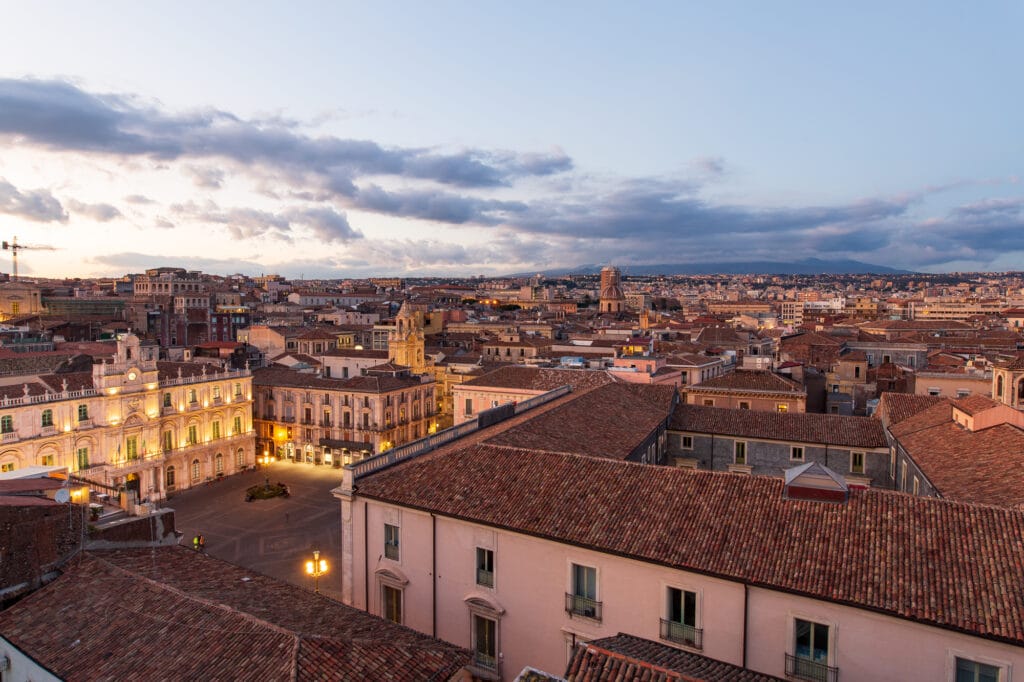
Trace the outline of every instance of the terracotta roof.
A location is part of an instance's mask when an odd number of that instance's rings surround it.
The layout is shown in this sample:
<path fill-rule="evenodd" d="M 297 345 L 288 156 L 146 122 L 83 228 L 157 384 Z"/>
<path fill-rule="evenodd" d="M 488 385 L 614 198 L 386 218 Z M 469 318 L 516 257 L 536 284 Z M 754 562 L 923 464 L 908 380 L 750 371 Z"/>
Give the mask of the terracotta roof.
<path fill-rule="evenodd" d="M 966 414 L 971 415 L 996 407 L 999 403 L 987 397 L 977 394 L 973 394 L 953 401 L 954 406 Z"/>
<path fill-rule="evenodd" d="M 805 394 L 804 389 L 797 383 L 772 372 L 764 370 L 736 370 L 736 371 L 708 379 L 696 385 L 689 387 L 689 391 L 700 391 L 737 390 L 742 391 L 746 390 L 767 391 L 781 393 L 796 393 Z"/>
<path fill-rule="evenodd" d="M 117 679 L 218 679 L 313 680 L 449 679 L 470 661 L 470 652 L 298 588 L 178 546 L 164 548 L 85 553 L 58 579 L 0 614 L 0 628 L 5 638 L 58 677 L 68 680 Z"/>
<path fill-rule="evenodd" d="M 695 405 L 678 404 L 669 423 L 669 429 L 675 431 L 727 435 L 752 438 L 866 448 L 884 448 L 888 445 L 882 423 L 874 418 L 810 413 L 785 413 L 749 410 L 743 410 Z"/>
<path fill-rule="evenodd" d="M 213 375 L 224 371 L 220 366 L 206 363 L 182 362 L 175 362 L 157 361 L 158 376 L 160 381 L 178 378 L 180 370 L 180 376 L 184 378 L 189 377 L 202 377 L 204 367 L 206 375 Z"/>
<path fill-rule="evenodd" d="M 323 354 L 323 357 L 339 357 L 358 358 L 381 359 L 386 359 L 390 356 L 387 350 L 368 350 L 366 349 L 360 350 L 349 348 L 335 348 Z"/>
<path fill-rule="evenodd" d="M 615 636 L 578 644 L 568 665 L 566 676 L 567 682 L 617 682 L 621 680 L 641 680 L 652 682 L 772 682 L 780 679 L 659 643 L 622 633 Z"/>
<path fill-rule="evenodd" d="M 358 495 L 618 555 L 863 608 L 1024 646 L 1024 582 L 1019 579 L 1024 562 L 1024 514 L 1016 511 L 868 489 L 853 489 L 846 505 L 783 499 L 783 481 L 775 478 L 662 467 L 596 458 L 477 445 L 445 454 L 430 454 L 360 479 Z"/>
<path fill-rule="evenodd" d="M 322 377 L 285 368 L 271 367 L 258 369 L 253 372 L 253 386 L 306 388 L 311 389 L 384 393 L 422 384 L 418 377 L 399 377 L 387 375 L 361 376 L 344 379 Z"/>
<path fill-rule="evenodd" d="M 1003 362 L 997 363 L 996 367 L 1003 369 L 1014 370 L 1024 370 L 1024 352 L 1016 354 L 1013 358 Z"/>
<path fill-rule="evenodd" d="M 579 396 L 570 402 L 527 421 L 518 428 L 509 430 L 488 440 L 490 444 L 529 449 L 580 454 L 606 458 L 625 459 L 668 419 L 676 392 L 674 386 L 615 383 L 603 386 Z M 581 438 L 580 433 L 586 433 L 587 437 Z"/>
<path fill-rule="evenodd" d="M 587 390 L 611 383 L 613 380 L 609 374 L 602 370 L 587 370 L 527 367 L 515 365 L 502 367 L 470 381 L 465 382 L 462 386 L 515 389 L 544 392 L 566 385 L 572 386 L 574 391 Z"/>
<path fill-rule="evenodd" d="M 925 410 L 938 404 L 947 402 L 945 398 L 933 396 L 888 392 L 883 392 L 881 396 L 877 414 L 890 429 L 895 425 Z"/>

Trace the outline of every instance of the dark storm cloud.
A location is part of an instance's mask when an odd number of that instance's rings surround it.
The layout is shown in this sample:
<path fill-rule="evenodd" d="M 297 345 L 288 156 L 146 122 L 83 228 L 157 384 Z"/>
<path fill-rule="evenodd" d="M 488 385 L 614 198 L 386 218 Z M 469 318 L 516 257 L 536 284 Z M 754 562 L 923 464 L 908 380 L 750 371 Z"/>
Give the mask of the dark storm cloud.
<path fill-rule="evenodd" d="M 998 198 L 952 207 L 944 217 L 917 222 L 909 227 L 906 242 L 916 246 L 907 253 L 914 265 L 939 265 L 954 260 L 972 260 L 987 262 L 1009 251 L 1024 251 L 1024 198 Z"/>
<path fill-rule="evenodd" d="M 383 174 L 430 181 L 461 187 L 493 187 L 509 185 L 515 178 L 527 175 L 546 175 L 571 168 L 572 162 L 564 154 L 540 155 L 499 154 L 472 149 L 453 154 L 440 154 L 427 149 L 385 148 L 373 142 L 324 136 L 315 138 L 298 133 L 294 124 L 280 119 L 246 120 L 215 108 L 175 116 L 122 95 L 94 95 L 63 81 L 0 79 L 0 133 L 52 149 L 149 156 L 162 159 L 218 157 L 244 164 L 264 164 L 293 172 L 332 176 L 340 186 L 358 176 Z"/>
<path fill-rule="evenodd" d="M 0 213 L 16 216 L 37 222 L 64 222 L 68 221 L 68 215 L 61 203 L 48 189 L 20 190 L 4 179 L 0 177 Z"/>

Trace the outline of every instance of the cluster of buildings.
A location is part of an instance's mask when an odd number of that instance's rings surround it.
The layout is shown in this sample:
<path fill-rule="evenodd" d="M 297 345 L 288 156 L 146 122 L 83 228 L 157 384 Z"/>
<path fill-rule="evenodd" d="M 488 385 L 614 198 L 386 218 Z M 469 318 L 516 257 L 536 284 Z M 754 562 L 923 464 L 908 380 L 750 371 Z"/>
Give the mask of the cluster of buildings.
<path fill-rule="evenodd" d="M 332 603 L 322 616 L 289 590 L 169 547 L 153 551 L 53 541 L 44 570 L 0 584 L 8 609 L 0 614 L 0 643 L 27 677 L 72 678 L 68 652 L 31 639 L 41 628 L 68 631 L 42 608 L 43 595 L 93 590 L 98 611 L 126 594 L 171 594 L 160 615 L 178 624 L 184 612 L 214 623 L 221 608 L 258 620 L 251 633 L 293 653 L 261 662 L 270 677 L 313 678 L 328 669 L 347 679 L 589 680 L 594 679 L 1010 681 L 1024 669 L 1024 282 L 1009 275 L 945 281 L 920 276 L 803 278 L 630 278 L 608 266 L 596 277 L 447 282 L 378 281 L 293 283 L 278 277 L 218 278 L 164 267 L 58 297 L 42 283 L 0 285 L 8 328 L 0 333 L 0 507 L 13 519 L 38 491 L 31 477 L 60 470 L 88 498 L 112 498 L 140 520 L 155 516 L 152 502 L 272 458 L 337 469 L 343 605 Z M 288 619 L 251 599 L 256 587 L 305 605 Z M 180 576 L 191 571 L 225 587 L 222 597 Z M 53 502 L 34 513 L 55 529 Z M 82 639 L 93 653 L 109 645 L 98 635 Z M 115 655 L 104 670 L 117 675 L 127 664 Z M 97 575 L 112 577 L 110 591 L 97 586 Z"/>

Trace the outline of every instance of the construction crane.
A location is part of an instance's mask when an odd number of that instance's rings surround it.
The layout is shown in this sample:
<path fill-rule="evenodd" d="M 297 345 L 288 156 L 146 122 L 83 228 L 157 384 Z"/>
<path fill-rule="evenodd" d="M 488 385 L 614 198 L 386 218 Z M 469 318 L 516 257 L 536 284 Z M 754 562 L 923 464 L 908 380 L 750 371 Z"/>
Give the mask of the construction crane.
<path fill-rule="evenodd" d="M 46 250 L 55 250 L 55 247 L 47 245 L 38 245 L 18 244 L 16 235 L 11 242 L 6 241 L 2 241 L 2 249 L 12 251 L 12 281 L 17 281 L 18 277 L 18 270 L 17 259 L 18 251 L 23 249 Z"/>

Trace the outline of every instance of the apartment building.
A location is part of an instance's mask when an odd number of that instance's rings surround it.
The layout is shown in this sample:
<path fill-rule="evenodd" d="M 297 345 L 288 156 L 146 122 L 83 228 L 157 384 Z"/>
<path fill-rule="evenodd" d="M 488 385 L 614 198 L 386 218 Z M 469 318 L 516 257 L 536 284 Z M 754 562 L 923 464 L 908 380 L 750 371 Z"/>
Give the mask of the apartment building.
<path fill-rule="evenodd" d="M 343 519 L 341 565 L 344 602 L 474 651 L 473 673 L 482 679 L 511 679 L 525 666 L 556 671 L 565 669 L 578 644 L 623 633 L 767 675 L 796 680 L 958 680 L 962 670 L 978 679 L 1009 680 L 1011 672 L 1024 666 L 1024 587 L 1018 571 L 1024 560 L 1024 515 L 1014 511 L 853 487 L 815 461 L 794 469 L 783 479 L 652 466 L 592 457 L 477 444 L 428 454 L 359 477 L 349 468 L 337 490 Z"/>

